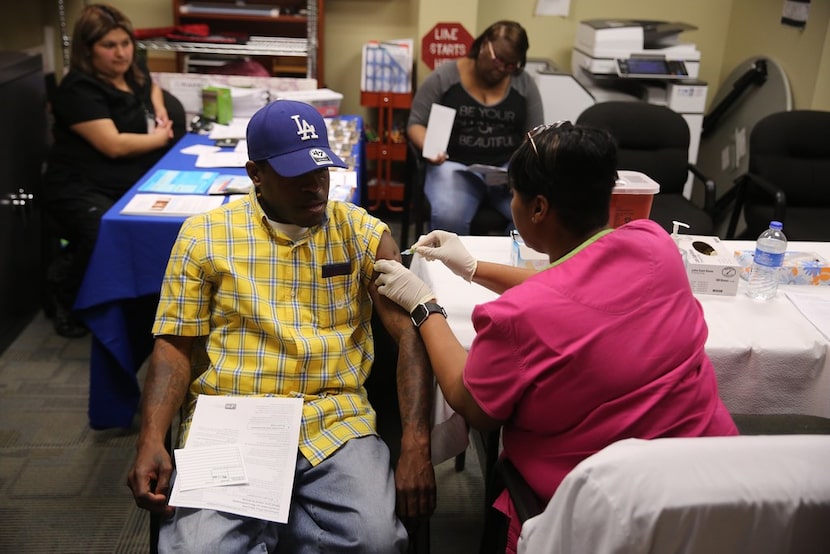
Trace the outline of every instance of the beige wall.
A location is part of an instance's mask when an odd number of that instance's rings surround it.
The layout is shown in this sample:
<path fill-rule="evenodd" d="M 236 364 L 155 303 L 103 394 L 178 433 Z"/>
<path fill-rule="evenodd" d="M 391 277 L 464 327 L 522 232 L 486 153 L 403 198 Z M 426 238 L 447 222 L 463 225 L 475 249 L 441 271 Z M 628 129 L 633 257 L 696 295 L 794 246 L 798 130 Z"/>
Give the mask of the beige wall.
<path fill-rule="evenodd" d="M 44 27 L 51 27 L 54 46 L 53 55 L 57 72 L 63 68 L 63 53 L 58 0 L 33 0 L 26 3 L 25 9 L 18 7 L 19 2 L 5 1 L 0 6 L 0 50 L 22 50 L 37 47 L 44 43 Z M 172 24 L 172 10 L 169 0 L 111 0 L 110 3 L 125 12 L 137 27 L 163 26 Z M 63 0 L 67 34 L 71 36 L 73 23 L 85 4 L 85 0 Z"/>
<path fill-rule="evenodd" d="M 44 26 L 51 25 L 57 28 L 57 18 L 53 21 L 48 18 L 50 12 L 38 3 L 26 10 L 14 7 L 15 2 L 4 2 L 0 8 L 0 51 L 13 51 L 28 50 L 41 46 L 44 42 Z M 52 53 L 53 58 L 56 53 Z"/>
<path fill-rule="evenodd" d="M 824 41 L 824 46 L 819 60 L 819 68 L 814 95 L 813 96 L 812 108 L 818 110 L 830 111 L 830 25 L 828 25 Z"/>
<path fill-rule="evenodd" d="M 341 107 L 341 113 L 358 114 L 365 115 L 366 111 L 360 105 L 360 86 L 362 45 L 370 40 L 386 40 L 406 38 L 414 38 L 417 30 L 418 12 L 418 0 L 326 0 L 325 5 L 324 63 L 326 86 L 345 95 Z"/>
<path fill-rule="evenodd" d="M 536 0 L 514 0 L 510 3 L 499 0 L 480 0 L 479 27 L 483 29 L 490 23 L 499 19 L 513 19 L 519 21 L 528 31 L 531 45 L 529 53 L 530 57 L 550 59 L 562 70 L 570 71 L 572 46 L 579 22 L 587 19 L 615 18 L 678 21 L 696 26 L 699 30 L 683 32 L 680 36 L 680 41 L 694 43 L 701 52 L 700 79 L 709 83 L 711 99 L 713 88 L 719 81 L 730 17 L 731 0 L 702 0 L 688 1 L 646 0 L 627 0 L 623 2 L 610 2 L 606 0 L 572 0 L 570 13 L 567 17 L 534 15 Z"/>
<path fill-rule="evenodd" d="M 807 28 L 802 31 L 779 24 L 783 0 L 627 0 L 621 3 L 602 0 L 571 0 L 571 14 L 566 17 L 534 16 L 535 0 L 325 0 L 325 85 L 344 94 L 343 109 L 345 113 L 366 113 L 359 103 L 360 54 L 362 44 L 370 39 L 413 38 L 419 54 L 421 37 L 438 21 L 459 21 L 474 35 L 496 19 L 509 18 L 520 22 L 530 31 L 531 57 L 548 58 L 564 69 L 570 68 L 570 54 L 577 25 L 582 19 L 612 17 L 683 21 L 698 26 L 697 31 L 683 33 L 682 39 L 695 43 L 702 53 L 701 78 L 709 83 L 711 100 L 719 84 L 740 62 L 752 56 L 765 55 L 782 64 L 789 78 L 796 108 L 830 109 L 830 2 L 823 0 L 812 1 Z M 12 2 L 2 2 L 0 9 L 0 49 L 16 50 L 41 45 L 44 25 L 52 25 L 58 34 L 57 0 L 41 0 L 29 9 L 21 10 Z M 126 12 L 138 27 L 166 26 L 172 23 L 171 0 L 109 0 L 112 4 Z M 84 0 L 65 0 L 70 28 Z M 418 78 L 423 79 L 429 69 L 418 63 Z M 60 37 L 56 36 L 56 56 L 60 64 Z"/>
<path fill-rule="evenodd" d="M 816 108 L 818 76 L 823 72 L 824 86 L 824 97 L 820 101 L 827 107 L 827 83 L 830 59 L 827 55 L 828 22 L 830 18 L 830 2 L 821 0 L 810 3 L 808 25 L 803 30 L 780 24 L 783 0 L 734 0 L 730 26 L 724 51 L 724 71 L 719 75 L 724 79 L 729 71 L 750 57 L 761 55 L 771 58 L 783 68 L 790 82 L 793 98 L 793 107 L 797 109 Z"/>

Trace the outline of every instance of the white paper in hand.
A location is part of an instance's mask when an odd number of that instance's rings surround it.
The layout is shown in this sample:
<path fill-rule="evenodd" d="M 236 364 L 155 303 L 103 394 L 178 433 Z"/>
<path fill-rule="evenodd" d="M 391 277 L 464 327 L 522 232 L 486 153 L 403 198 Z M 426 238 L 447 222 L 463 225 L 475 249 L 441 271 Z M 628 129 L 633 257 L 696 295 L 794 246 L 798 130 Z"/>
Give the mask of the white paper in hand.
<path fill-rule="evenodd" d="M 433 104 L 430 111 L 422 153 L 423 157 L 429 159 L 433 159 L 446 151 L 453 126 L 456 110 L 439 104 Z"/>

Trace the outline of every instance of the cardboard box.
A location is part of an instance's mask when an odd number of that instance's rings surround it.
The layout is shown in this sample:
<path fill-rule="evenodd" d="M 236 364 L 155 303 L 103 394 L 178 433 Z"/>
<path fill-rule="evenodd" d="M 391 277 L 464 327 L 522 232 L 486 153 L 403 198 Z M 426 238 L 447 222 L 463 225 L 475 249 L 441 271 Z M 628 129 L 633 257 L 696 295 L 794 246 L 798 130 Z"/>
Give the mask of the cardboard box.
<path fill-rule="evenodd" d="M 318 110 L 323 117 L 335 117 L 339 115 L 340 111 L 340 105 L 344 95 L 327 88 L 313 90 L 280 92 L 276 95 L 278 99 L 286 99 L 300 101 L 310 104 Z"/>
<path fill-rule="evenodd" d="M 718 237 L 712 236 L 684 235 L 674 235 L 674 237 L 685 263 L 688 277 L 693 293 L 702 294 L 732 296 L 736 295 L 738 287 L 740 268 L 739 264 L 732 252 L 723 245 Z"/>
<path fill-rule="evenodd" d="M 787 251 L 784 255 L 784 259 L 782 267 L 778 269 L 777 275 L 779 284 L 792 285 L 830 286 L 830 263 L 824 258 L 815 252 Z M 743 279 L 748 279 L 755 251 L 735 251 L 735 256 L 738 261 Z"/>
<path fill-rule="evenodd" d="M 231 89 L 234 116 L 241 118 L 251 117 L 256 110 L 263 106 L 271 99 L 286 91 L 315 90 L 318 86 L 317 80 L 312 78 L 271 77 L 259 76 L 152 72 L 152 78 L 164 89 L 169 91 L 180 100 L 189 119 L 202 114 L 202 88 L 210 86 L 217 86 Z M 257 98 L 250 97 L 255 93 Z M 248 94 L 244 94 L 247 88 Z"/>
<path fill-rule="evenodd" d="M 202 89 L 202 114 L 205 118 L 216 122 L 220 124 L 228 124 L 231 122 L 233 113 L 233 102 L 230 88 L 211 86 L 207 86 Z"/>
<path fill-rule="evenodd" d="M 525 244 L 518 232 L 514 231 L 511 234 L 512 238 L 511 253 L 511 264 L 517 267 L 521 267 L 539 270 L 546 268 L 550 265 L 549 255 L 539 252 L 525 245 Z"/>
<path fill-rule="evenodd" d="M 619 170 L 616 184 L 612 194 L 609 215 L 609 224 L 615 228 L 636 219 L 645 219 L 649 217 L 654 195 L 659 193 L 659 184 L 643 173 L 629 170 Z"/>

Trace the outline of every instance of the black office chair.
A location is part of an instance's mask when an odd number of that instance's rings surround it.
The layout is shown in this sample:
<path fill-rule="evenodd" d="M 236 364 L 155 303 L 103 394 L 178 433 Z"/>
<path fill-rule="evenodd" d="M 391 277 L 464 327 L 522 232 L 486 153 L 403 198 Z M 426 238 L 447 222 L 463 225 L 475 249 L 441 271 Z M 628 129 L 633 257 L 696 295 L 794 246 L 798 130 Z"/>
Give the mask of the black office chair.
<path fill-rule="evenodd" d="M 419 149 L 408 141 L 407 163 L 408 168 L 404 191 L 401 237 L 400 242 L 401 248 L 406 248 L 409 244 L 409 225 L 414 222 L 414 234 L 413 241 L 424 233 L 425 222 L 429 219 L 430 210 L 428 200 L 424 192 L 424 186 L 426 174 L 426 162 L 423 158 Z M 497 210 L 488 204 L 483 204 L 476 213 L 471 222 L 470 229 L 470 235 L 505 235 L 510 221 Z"/>
<path fill-rule="evenodd" d="M 664 106 L 635 101 L 612 101 L 593 105 L 579 115 L 577 123 L 605 129 L 609 131 L 618 143 L 618 169 L 633 170 L 645 173 L 659 184 L 660 190 L 653 200 L 650 217 L 668 231 L 672 232 L 672 220 L 679 220 L 689 225 L 689 233 L 701 235 L 714 235 L 715 182 L 705 177 L 693 164 L 688 162 L 690 135 L 689 127 L 681 115 Z M 693 175 L 696 183 L 702 183 L 704 187 L 703 206 L 699 206 L 682 195 L 690 171 Z"/>
<path fill-rule="evenodd" d="M 187 118 L 185 108 L 179 99 L 167 90 L 162 89 L 163 99 L 164 105 L 168 112 L 168 117 L 173 123 L 173 139 L 170 143 L 171 145 L 183 138 L 187 132 Z"/>
<path fill-rule="evenodd" d="M 750 134 L 748 172 L 737 180 L 736 201 L 727 231 L 727 238 L 735 238 L 738 222 L 742 213 L 747 227 L 739 238 L 754 239 L 767 228 L 771 220 L 782 221 L 787 238 L 791 240 L 830 241 L 830 111 L 797 110 L 768 115 L 755 124 Z"/>

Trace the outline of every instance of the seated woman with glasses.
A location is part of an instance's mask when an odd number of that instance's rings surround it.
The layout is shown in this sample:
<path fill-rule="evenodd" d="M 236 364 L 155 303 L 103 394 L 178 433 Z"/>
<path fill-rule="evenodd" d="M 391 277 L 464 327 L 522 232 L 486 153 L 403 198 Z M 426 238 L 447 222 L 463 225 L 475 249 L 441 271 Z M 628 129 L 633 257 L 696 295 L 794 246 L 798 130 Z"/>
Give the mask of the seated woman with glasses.
<path fill-rule="evenodd" d="M 615 229 L 608 227 L 610 200 L 616 177 L 616 143 L 606 131 L 564 123 L 531 130 L 509 163 L 508 176 L 513 195 L 511 205 L 515 225 L 527 245 L 549 256 L 550 266 L 540 271 L 475 260 L 452 232 L 432 231 L 412 247 L 428 260 L 439 259 L 457 275 L 501 294 L 496 300 L 475 307 L 471 316 L 477 333 L 468 352 L 455 338 L 436 299 L 427 285 L 398 262 L 376 261 L 378 291 L 410 311 L 425 344 L 437 381 L 449 405 L 475 428 L 486 430 L 502 428 L 503 455 L 514 465 L 543 502 L 548 502 L 565 475 L 584 459 L 620 439 L 735 435 L 738 431 L 719 397 L 714 369 L 704 349 L 708 331 L 701 306 L 693 295 L 676 244 L 658 224 L 648 219 L 635 220 Z M 506 492 L 494 504 L 510 520 L 507 551 L 514 552 L 521 527 Z"/>
<path fill-rule="evenodd" d="M 468 171 L 468 165 L 477 164 L 505 167 L 511 155 L 520 144 L 527 131 L 542 123 L 543 112 L 540 94 L 531 76 L 523 71 L 529 44 L 527 33 L 521 25 L 512 21 L 500 21 L 493 24 L 475 39 L 467 56 L 440 66 L 426 79 L 415 94 L 407 126 L 407 136 L 419 150 L 423 149 L 431 107 L 438 104 L 457 110 L 447 151 L 428 161 L 426 170 L 425 193 L 431 207 L 431 228 L 447 230 L 459 234 L 469 234 L 471 221 L 482 203 L 489 203 L 510 220 L 510 192 L 505 183 L 487 186 L 481 174 Z"/>

